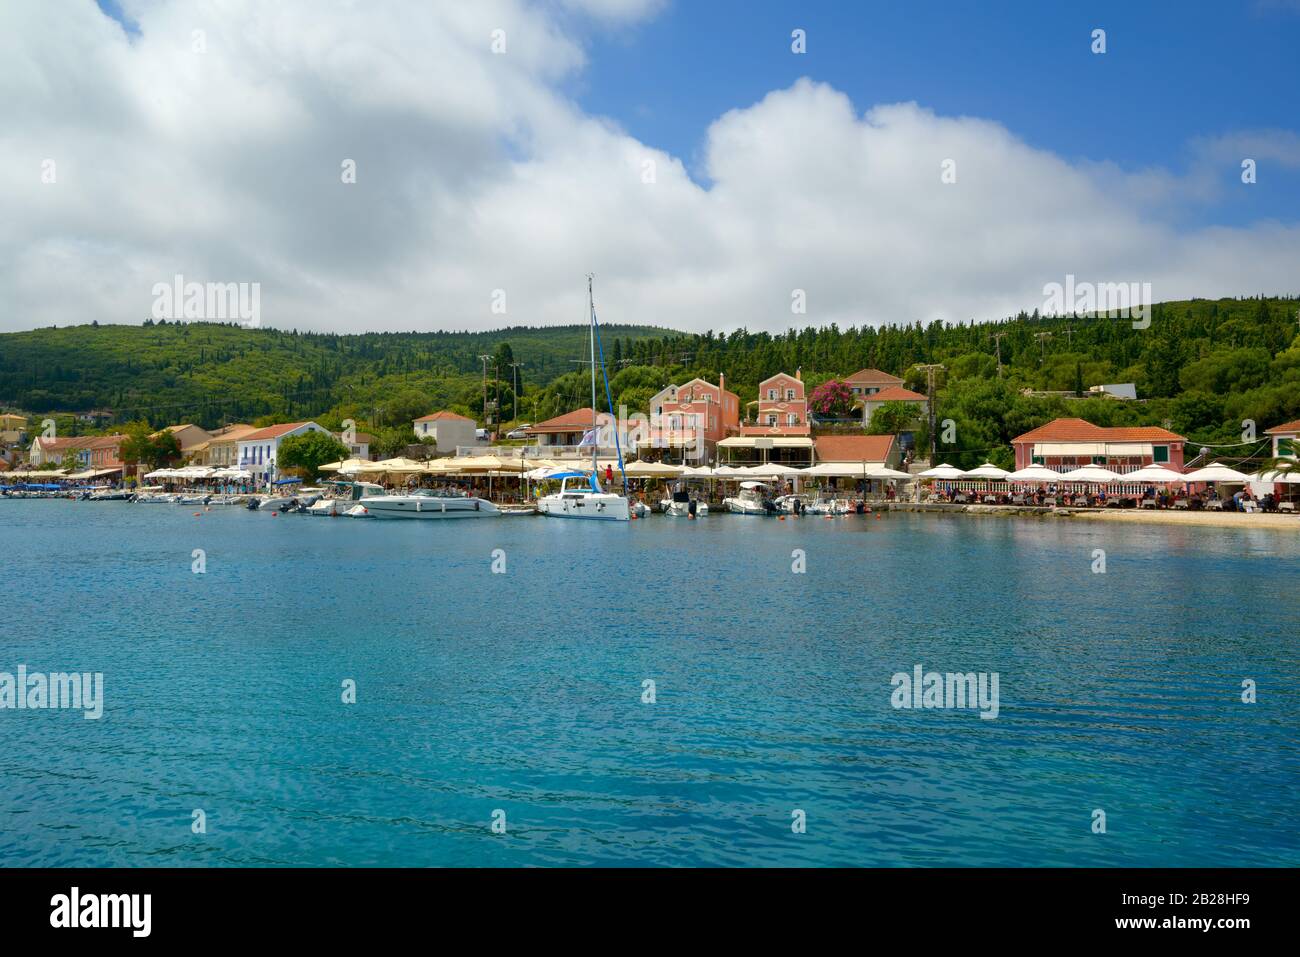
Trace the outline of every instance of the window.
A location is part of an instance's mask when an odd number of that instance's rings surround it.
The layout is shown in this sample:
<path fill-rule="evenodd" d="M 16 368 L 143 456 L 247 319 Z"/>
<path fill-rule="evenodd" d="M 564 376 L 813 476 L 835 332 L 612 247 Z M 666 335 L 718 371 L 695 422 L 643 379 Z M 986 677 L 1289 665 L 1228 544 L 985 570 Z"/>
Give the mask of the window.
<path fill-rule="evenodd" d="M 787 417 L 787 425 L 793 426 L 798 424 L 798 418 L 797 414 L 793 413 L 789 413 Z"/>
<path fill-rule="evenodd" d="M 795 397 L 795 389 L 786 389 L 786 401 L 794 401 Z"/>
<path fill-rule="evenodd" d="M 777 423 L 777 416 L 774 414 L 769 414 L 767 417 L 767 424 L 770 426 L 775 426 Z"/>
<path fill-rule="evenodd" d="M 1169 459 L 1169 447 L 1158 445 L 1153 447 L 1153 463 L 1168 463 Z"/>
<path fill-rule="evenodd" d="M 1107 462 L 1107 457 L 1104 455 L 1094 455 L 1092 458 L 1092 464 L 1096 465 L 1105 466 Z"/>
<path fill-rule="evenodd" d="M 775 401 L 778 396 L 778 390 L 774 389 L 768 389 L 768 399 L 771 401 Z"/>

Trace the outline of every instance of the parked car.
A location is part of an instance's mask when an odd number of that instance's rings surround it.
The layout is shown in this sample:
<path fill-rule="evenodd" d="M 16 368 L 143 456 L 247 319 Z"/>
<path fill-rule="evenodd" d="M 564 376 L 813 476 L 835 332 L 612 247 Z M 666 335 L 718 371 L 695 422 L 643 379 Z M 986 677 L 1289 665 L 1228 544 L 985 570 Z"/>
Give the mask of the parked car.
<path fill-rule="evenodd" d="M 512 440 L 528 438 L 528 431 L 530 424 L 525 423 L 508 432 L 506 438 Z"/>
<path fill-rule="evenodd" d="M 489 431 L 485 428 L 478 428 L 476 431 L 476 439 L 481 442 L 489 440 Z"/>

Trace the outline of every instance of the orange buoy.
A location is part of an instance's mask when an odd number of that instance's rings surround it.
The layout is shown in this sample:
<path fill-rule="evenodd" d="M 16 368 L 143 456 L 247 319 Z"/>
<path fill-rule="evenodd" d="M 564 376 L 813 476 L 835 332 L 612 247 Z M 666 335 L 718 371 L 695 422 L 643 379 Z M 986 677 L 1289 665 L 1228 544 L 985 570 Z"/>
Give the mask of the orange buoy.
<path fill-rule="evenodd" d="M 784 521 L 786 518 L 786 516 L 782 515 L 778 517 L 780 521 Z"/>
<path fill-rule="evenodd" d="M 278 513 L 274 511 L 271 513 L 272 517 L 276 517 Z"/>
<path fill-rule="evenodd" d="M 194 517 L 200 517 L 201 515 L 201 513 L 197 512 L 194 513 Z"/>

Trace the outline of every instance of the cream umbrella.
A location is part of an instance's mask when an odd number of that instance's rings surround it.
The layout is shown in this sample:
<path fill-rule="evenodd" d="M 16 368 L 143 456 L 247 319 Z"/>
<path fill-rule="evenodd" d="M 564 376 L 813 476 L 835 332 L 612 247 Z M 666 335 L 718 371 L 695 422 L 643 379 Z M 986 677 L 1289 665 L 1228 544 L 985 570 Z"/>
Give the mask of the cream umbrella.
<path fill-rule="evenodd" d="M 1060 475 L 1059 481 L 1090 484 L 1108 484 L 1121 480 L 1121 476 L 1117 473 L 1096 465 L 1089 465 L 1080 467 Z"/>
<path fill-rule="evenodd" d="M 865 477 L 874 480 L 892 480 L 909 479 L 913 477 L 910 473 L 894 469 L 882 465 L 880 466 L 871 467 L 866 470 Z"/>
<path fill-rule="evenodd" d="M 1120 481 L 1124 483 L 1141 484 L 1173 484 L 1187 482 L 1186 476 L 1163 466 L 1149 465 L 1133 472 L 1121 474 Z"/>
<path fill-rule="evenodd" d="M 810 477 L 860 477 L 863 470 L 862 466 L 853 463 L 839 462 L 825 462 L 807 468 L 800 474 Z"/>
<path fill-rule="evenodd" d="M 625 466 L 625 473 L 630 478 L 662 478 L 677 477 L 686 474 L 683 467 L 659 463 L 635 461 Z"/>
<path fill-rule="evenodd" d="M 1010 473 L 1006 470 L 1000 468 L 990 463 L 986 463 L 977 468 L 963 472 L 961 477 L 964 479 L 983 479 L 999 481 L 1004 480 Z"/>
<path fill-rule="evenodd" d="M 1062 474 L 1040 465 L 1031 465 L 1031 466 L 1008 473 L 1005 480 L 1014 483 L 1047 483 L 1059 481 Z"/>
<path fill-rule="evenodd" d="M 933 467 L 920 473 L 918 477 L 943 480 L 955 480 L 963 477 L 963 471 L 945 463 L 938 466 Z"/>
<path fill-rule="evenodd" d="M 1186 482 L 1201 482 L 1239 484 L 1247 484 L 1250 480 L 1250 476 L 1217 462 L 1182 476 Z"/>

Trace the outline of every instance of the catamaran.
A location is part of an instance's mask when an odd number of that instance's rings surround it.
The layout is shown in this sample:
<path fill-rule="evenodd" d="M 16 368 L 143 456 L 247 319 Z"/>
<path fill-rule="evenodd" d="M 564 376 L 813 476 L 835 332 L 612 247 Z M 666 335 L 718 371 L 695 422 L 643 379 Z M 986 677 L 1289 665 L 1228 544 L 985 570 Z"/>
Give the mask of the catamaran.
<path fill-rule="evenodd" d="M 576 471 L 550 476 L 561 481 L 561 488 L 558 493 L 541 497 L 538 502 L 538 512 L 544 516 L 599 520 L 628 521 L 632 514 L 627 496 L 603 491 L 598 480 L 597 452 L 599 444 L 597 437 L 599 429 L 596 408 L 596 375 L 598 330 L 592 286 L 593 277 L 588 274 L 591 361 L 591 385 L 593 422 L 590 436 L 592 451 L 591 473 Z M 604 369 L 602 348 L 601 353 L 601 367 L 608 404 L 613 408 L 607 377 Z M 616 428 L 615 441 L 619 454 L 619 464 L 622 471 L 622 459 Z"/>

